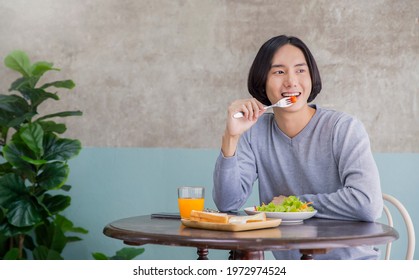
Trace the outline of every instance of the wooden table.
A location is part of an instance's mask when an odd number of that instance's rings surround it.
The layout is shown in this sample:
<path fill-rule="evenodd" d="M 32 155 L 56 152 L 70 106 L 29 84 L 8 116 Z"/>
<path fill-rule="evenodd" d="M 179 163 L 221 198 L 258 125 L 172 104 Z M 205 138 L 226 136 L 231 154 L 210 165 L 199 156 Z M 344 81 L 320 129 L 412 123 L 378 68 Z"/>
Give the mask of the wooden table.
<path fill-rule="evenodd" d="M 314 254 L 324 254 L 333 249 L 366 245 L 374 245 L 385 244 L 399 238 L 397 231 L 390 226 L 379 223 L 374 223 L 321 219 L 314 218 L 305 220 L 303 224 L 293 225 L 281 225 L 275 228 L 237 232 L 217 231 L 189 228 L 182 225 L 180 220 L 172 219 L 151 218 L 149 215 L 120 219 L 105 226 L 103 233 L 107 236 L 122 240 L 125 244 L 132 245 L 157 244 L 163 245 L 197 247 L 198 259 L 207 259 L 208 249 L 219 249 L 230 250 L 230 259 L 264 259 L 264 250 L 287 250 L 298 249 L 302 255 L 301 259 L 312 259 Z"/>

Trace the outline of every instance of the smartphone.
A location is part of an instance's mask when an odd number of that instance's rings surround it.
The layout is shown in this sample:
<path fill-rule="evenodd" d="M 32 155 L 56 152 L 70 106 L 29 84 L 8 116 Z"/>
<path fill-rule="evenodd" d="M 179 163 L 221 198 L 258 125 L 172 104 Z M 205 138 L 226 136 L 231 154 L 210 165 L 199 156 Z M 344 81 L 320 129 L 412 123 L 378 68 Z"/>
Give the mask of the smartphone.
<path fill-rule="evenodd" d="M 159 213 L 155 213 L 151 214 L 151 218 L 155 218 L 170 219 L 181 219 L 180 214 L 181 213 L 169 212 L 157 212 Z"/>

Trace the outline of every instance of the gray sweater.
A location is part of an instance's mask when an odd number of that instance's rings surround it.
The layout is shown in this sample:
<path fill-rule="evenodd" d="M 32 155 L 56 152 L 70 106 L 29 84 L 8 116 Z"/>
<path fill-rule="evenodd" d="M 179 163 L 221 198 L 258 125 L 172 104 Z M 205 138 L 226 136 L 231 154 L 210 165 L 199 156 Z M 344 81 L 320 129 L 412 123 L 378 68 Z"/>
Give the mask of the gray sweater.
<path fill-rule="evenodd" d="M 269 203 L 275 195 L 297 195 L 302 201 L 311 201 L 318 212 L 316 217 L 320 218 L 364 221 L 369 222 L 376 220 L 381 216 L 383 204 L 378 171 L 371 152 L 369 138 L 361 122 L 348 114 L 312 106 L 317 110 L 309 123 L 296 137 L 290 138 L 279 129 L 272 113 L 265 113 L 254 126 L 241 136 L 235 156 L 226 158 L 220 153 L 215 165 L 214 178 L 213 199 L 220 211 L 235 211 L 241 209 L 246 203 L 255 182 L 258 181 L 260 203 Z M 315 256 L 316 258 L 331 259 L 359 259 L 378 258 L 378 253 L 370 247 L 347 249 L 336 249 L 327 254 Z M 290 251 L 278 251 L 273 253 L 277 259 L 299 259 L 298 252 Z"/>

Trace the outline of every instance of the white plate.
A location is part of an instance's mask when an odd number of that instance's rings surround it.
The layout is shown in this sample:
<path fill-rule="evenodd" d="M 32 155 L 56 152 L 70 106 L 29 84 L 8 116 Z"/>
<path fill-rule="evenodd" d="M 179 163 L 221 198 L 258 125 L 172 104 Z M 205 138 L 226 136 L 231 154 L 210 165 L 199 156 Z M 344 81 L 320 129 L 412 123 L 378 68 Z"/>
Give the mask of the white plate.
<path fill-rule="evenodd" d="M 253 215 L 259 213 L 264 212 L 268 218 L 282 219 L 282 224 L 298 224 L 303 223 L 303 220 L 308 219 L 314 216 L 317 212 L 317 210 L 310 212 L 272 212 L 260 211 L 256 211 L 254 207 L 248 207 L 243 210 L 249 215 Z"/>

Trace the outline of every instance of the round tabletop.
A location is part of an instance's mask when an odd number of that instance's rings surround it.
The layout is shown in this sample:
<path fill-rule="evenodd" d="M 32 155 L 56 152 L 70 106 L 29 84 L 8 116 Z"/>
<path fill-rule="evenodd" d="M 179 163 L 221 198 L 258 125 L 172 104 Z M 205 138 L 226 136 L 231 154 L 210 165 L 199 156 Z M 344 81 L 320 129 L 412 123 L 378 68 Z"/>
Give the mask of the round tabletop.
<path fill-rule="evenodd" d="M 365 222 L 322 219 L 313 218 L 306 220 L 302 224 L 294 225 L 283 225 L 273 228 L 236 232 L 197 229 L 185 227 L 180 220 L 174 219 L 151 218 L 150 215 L 121 219 L 108 224 L 103 231 L 106 236 L 122 240 L 127 244 L 133 245 L 154 244 L 195 247 L 200 248 L 254 251 L 277 250 L 285 250 L 298 249 L 302 250 L 313 249 L 328 249 L 341 248 L 365 245 L 376 245 L 388 243 L 398 238 L 398 234 L 395 229 L 385 224 Z"/>

